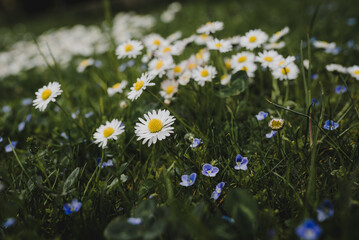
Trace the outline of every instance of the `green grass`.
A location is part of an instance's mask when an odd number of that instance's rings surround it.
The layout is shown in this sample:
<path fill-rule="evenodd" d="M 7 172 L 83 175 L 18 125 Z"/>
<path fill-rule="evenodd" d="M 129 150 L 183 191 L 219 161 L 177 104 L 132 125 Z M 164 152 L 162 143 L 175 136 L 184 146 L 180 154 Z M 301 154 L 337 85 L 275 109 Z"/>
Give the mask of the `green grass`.
<path fill-rule="evenodd" d="M 301 56 L 301 43 L 311 37 L 336 43 L 343 48 L 338 55 L 327 54 L 320 50 L 303 48 L 303 57 L 312 59 L 312 73 L 318 74 L 318 80 L 309 80 L 307 70 L 287 86 L 284 80 L 278 82 L 280 94 L 272 99 L 272 75 L 267 71 L 258 70 L 252 83 L 246 85 L 246 76 L 240 75 L 237 81 L 243 88 L 239 94 L 229 94 L 220 98 L 219 78 L 201 88 L 192 81 L 185 87 L 181 87 L 170 108 L 186 125 L 176 119 L 174 132 L 170 137 L 149 147 L 136 140 L 134 127 L 139 118 L 149 111 L 166 108 L 152 94 L 145 92 L 125 109 L 119 107 L 120 101 L 128 98 L 124 93 L 110 97 L 100 86 L 100 79 L 107 87 L 124 78 L 132 84 L 142 72 L 139 57 L 134 66 L 119 74 L 112 66 L 111 53 L 99 57 L 103 62 L 102 68 L 90 68 L 81 74 L 76 72 L 76 58 L 66 69 L 38 71 L 32 70 L 0 81 L 0 102 L 12 106 L 12 112 L 0 114 L 0 135 L 4 140 L 0 145 L 0 177 L 6 188 L 0 194 L 0 222 L 9 217 L 16 217 L 16 224 L 8 229 L 0 229 L 1 237 L 7 239 L 100 239 L 105 237 L 113 239 L 296 239 L 295 228 L 306 218 L 316 219 L 316 206 L 325 199 L 330 199 L 334 206 L 334 216 L 319 225 L 324 229 L 321 239 L 356 239 L 359 235 L 356 225 L 359 219 L 358 164 L 359 87 L 356 80 L 345 75 L 336 75 L 325 71 L 325 64 L 336 63 L 349 66 L 357 64 L 358 50 L 348 48 L 345 43 L 349 40 L 359 41 L 359 36 L 352 27 L 346 24 L 347 18 L 356 16 L 355 1 L 324 1 L 316 3 L 309 1 L 259 1 L 186 2 L 173 23 L 166 24 L 159 22 L 152 31 L 166 36 L 178 30 L 183 31 L 183 37 L 190 36 L 202 24 L 210 20 L 224 21 L 224 30 L 216 34 L 220 38 L 242 34 L 251 29 L 260 28 L 270 35 L 288 25 L 292 31 L 285 37 L 286 47 L 278 52 L 284 55 Z M 55 111 L 57 105 L 51 102 L 43 113 L 30 106 L 21 106 L 20 101 L 27 97 L 34 98 L 36 90 L 51 81 L 60 81 L 64 92 L 56 101 L 68 114 L 81 110 L 78 118 L 73 121 L 61 110 Z M 122 120 L 126 130 L 103 151 L 91 141 L 93 134 L 100 125 L 115 118 Z M 254 116 L 260 111 L 268 111 L 270 116 L 284 118 L 285 127 L 272 139 L 266 139 L 264 134 L 269 132 L 268 119 L 258 122 Z M 74 198 L 82 202 L 80 211 L 71 215 L 64 215 L 63 206 Z M 249 158 L 248 171 L 233 170 L 237 153 Z M 179 185 L 181 175 L 197 172 L 197 179 L 193 186 L 186 188 Z M 221 170 L 213 179 L 200 174 L 205 162 L 216 166 Z M 204 144 L 194 149 L 189 148 L 190 142 L 185 136 L 189 133 L 201 138 Z M 221 180 L 227 184 L 218 200 L 209 199 L 216 186 Z M 114 167 L 99 169 L 95 161 L 100 156 L 114 161 Z M 333 119 L 341 125 L 336 131 L 329 131 L 322 129 L 326 119 Z M 199 50 L 198 46 L 192 45 L 174 61 L 182 60 Z M 19 141 L 13 153 L 5 153 L 4 146 L 8 144 L 8 139 Z M 334 94 L 334 85 L 348 85 L 348 92 L 341 95 Z M 17 129 L 19 124 L 31 112 L 32 119 L 21 133 Z M 144 222 L 138 226 L 128 224 L 127 217 L 141 217 Z M 216 66 L 220 77 L 223 73 L 217 62 L 216 54 L 211 53 L 211 64 Z M 159 97 L 160 79 L 155 78 L 156 85 L 148 89 Z M 308 106 L 308 100 L 315 96 L 320 102 L 320 106 Z M 153 9 L 151 13 L 158 17 L 163 9 Z M 47 24 L 55 26 L 59 20 L 55 18 Z M 222 216 L 233 218 L 234 224 L 224 220 Z M 83 116 L 91 111 L 95 114 L 90 119 Z M 60 136 L 63 131 L 69 136 L 68 140 Z M 272 228 L 276 231 L 272 238 L 268 235 Z M 128 177 L 126 182 L 121 181 L 122 173 Z M 307 83 L 307 90 L 303 86 L 303 80 Z"/>

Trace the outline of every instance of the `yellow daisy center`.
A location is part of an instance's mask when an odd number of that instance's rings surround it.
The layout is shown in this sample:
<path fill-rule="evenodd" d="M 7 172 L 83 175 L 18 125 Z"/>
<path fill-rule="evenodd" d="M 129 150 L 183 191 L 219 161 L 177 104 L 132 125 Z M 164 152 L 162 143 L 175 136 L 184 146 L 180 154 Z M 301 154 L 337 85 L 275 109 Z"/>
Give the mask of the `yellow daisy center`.
<path fill-rule="evenodd" d="M 188 69 L 191 70 L 197 67 L 197 64 L 193 63 L 191 63 L 188 65 Z"/>
<path fill-rule="evenodd" d="M 137 81 L 134 87 L 135 90 L 138 91 L 141 89 L 144 83 L 141 79 L 140 81 Z"/>
<path fill-rule="evenodd" d="M 127 44 L 125 47 L 125 51 L 128 52 L 133 50 L 133 46 L 131 44 Z"/>
<path fill-rule="evenodd" d="M 103 133 L 104 137 L 108 138 L 110 136 L 114 133 L 114 129 L 111 127 L 106 127 L 108 128 L 104 129 Z"/>
<path fill-rule="evenodd" d="M 203 59 L 202 58 L 202 54 L 201 53 L 197 53 L 195 56 L 197 60 Z"/>
<path fill-rule="evenodd" d="M 280 34 L 280 31 L 279 31 L 275 33 L 277 36 Z"/>
<path fill-rule="evenodd" d="M 203 77 L 207 77 L 209 74 L 208 70 L 204 69 L 201 71 L 201 76 Z"/>
<path fill-rule="evenodd" d="M 245 66 L 243 66 L 242 70 L 247 72 L 248 68 Z"/>
<path fill-rule="evenodd" d="M 180 73 L 182 69 L 181 68 L 180 66 L 176 66 L 176 68 L 175 66 L 173 70 L 174 72 L 175 73 Z"/>
<path fill-rule="evenodd" d="M 227 75 L 226 74 L 222 76 L 221 76 L 220 80 L 221 78 L 221 81 L 225 79 L 226 77 L 227 79 Z"/>
<path fill-rule="evenodd" d="M 238 62 L 241 63 L 245 61 L 246 61 L 247 57 L 246 59 L 246 56 L 242 56 L 238 58 Z"/>
<path fill-rule="evenodd" d="M 43 100 L 47 100 L 50 96 L 52 93 L 52 91 L 51 90 L 47 88 L 47 89 L 44 90 L 41 96 L 41 97 Z"/>
<path fill-rule="evenodd" d="M 215 46 L 218 48 L 222 47 L 222 44 L 221 43 L 217 43 Z"/>
<path fill-rule="evenodd" d="M 111 87 L 116 89 L 120 87 L 120 83 L 117 83 L 113 85 L 113 86 Z"/>
<path fill-rule="evenodd" d="M 358 75 L 359 74 L 359 70 L 357 70 L 353 72 L 355 73 L 353 74 Z"/>
<path fill-rule="evenodd" d="M 173 86 L 168 86 L 166 90 L 166 93 L 169 95 L 174 91 L 175 87 Z"/>
<path fill-rule="evenodd" d="M 264 57 L 264 60 L 268 62 L 272 62 L 273 60 L 273 58 L 269 56 L 265 56 L 267 57 Z"/>
<path fill-rule="evenodd" d="M 85 67 L 89 65 L 88 61 L 89 63 L 89 60 L 87 59 L 83 60 L 80 62 L 81 67 L 82 66 Z"/>
<path fill-rule="evenodd" d="M 162 50 L 163 53 L 170 52 L 171 52 L 171 48 L 170 47 L 167 47 L 163 48 L 163 52 Z"/>
<path fill-rule="evenodd" d="M 280 120 L 276 120 L 274 119 L 270 122 L 270 126 L 272 129 L 276 129 L 277 130 L 282 128 L 284 123 L 284 122 Z"/>
<path fill-rule="evenodd" d="M 231 61 L 232 60 L 228 59 L 225 61 L 225 65 L 227 69 L 230 69 L 231 67 Z"/>
<path fill-rule="evenodd" d="M 279 66 L 285 63 L 284 62 L 283 60 L 279 62 L 278 65 Z"/>
<path fill-rule="evenodd" d="M 153 44 L 159 46 L 161 44 L 160 41 L 161 40 L 155 39 L 153 42 Z"/>
<path fill-rule="evenodd" d="M 284 75 L 289 73 L 290 72 L 289 68 L 285 67 L 283 69 L 282 67 L 281 73 L 284 74 Z"/>
<path fill-rule="evenodd" d="M 163 65 L 163 61 L 161 60 L 160 59 L 157 63 L 155 68 L 157 69 L 155 70 L 159 70 Z"/>
<path fill-rule="evenodd" d="M 209 36 L 205 34 L 201 34 L 200 37 L 203 39 L 205 39 Z"/>
<path fill-rule="evenodd" d="M 161 120 L 157 119 L 151 119 L 148 124 L 148 128 L 151 133 L 154 133 L 159 131 L 163 128 L 163 124 L 162 124 Z"/>
<path fill-rule="evenodd" d="M 252 36 L 249 38 L 249 42 L 253 43 L 254 42 L 258 39 L 257 38 L 256 36 Z"/>

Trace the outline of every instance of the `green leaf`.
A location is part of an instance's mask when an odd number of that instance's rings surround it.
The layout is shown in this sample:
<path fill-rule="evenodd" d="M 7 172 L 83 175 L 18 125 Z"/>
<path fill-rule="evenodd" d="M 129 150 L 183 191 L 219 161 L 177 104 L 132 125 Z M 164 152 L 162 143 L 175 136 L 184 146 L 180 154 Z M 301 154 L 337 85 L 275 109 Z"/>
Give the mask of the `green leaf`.
<path fill-rule="evenodd" d="M 80 168 L 78 166 L 68 177 L 65 182 L 63 186 L 63 187 L 62 195 L 65 195 L 69 193 L 70 191 L 70 189 L 76 180 L 78 176 Z"/>
<path fill-rule="evenodd" d="M 223 86 L 219 88 L 216 95 L 221 98 L 226 98 L 238 95 L 246 90 L 248 86 L 248 77 L 246 72 L 244 71 L 240 71 L 232 75 L 230 83 L 230 85 Z"/>

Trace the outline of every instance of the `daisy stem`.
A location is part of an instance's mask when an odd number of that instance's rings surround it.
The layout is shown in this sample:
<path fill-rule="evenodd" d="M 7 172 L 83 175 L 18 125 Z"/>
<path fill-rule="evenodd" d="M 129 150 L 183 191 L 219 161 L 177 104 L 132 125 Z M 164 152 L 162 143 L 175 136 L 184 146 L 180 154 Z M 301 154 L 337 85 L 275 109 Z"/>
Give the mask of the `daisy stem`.
<path fill-rule="evenodd" d="M 148 92 L 157 100 L 168 110 L 169 110 L 174 117 L 179 120 L 180 123 L 187 128 L 192 132 L 199 134 L 201 134 L 198 131 L 193 128 L 192 128 L 187 124 L 185 123 L 181 117 L 180 117 L 167 105 L 157 96 L 147 89 L 145 90 Z"/>
<path fill-rule="evenodd" d="M 102 167 L 103 162 L 104 158 L 104 149 L 102 149 L 102 154 L 100 163 L 99 166 L 98 164 L 99 168 L 96 178 L 95 182 L 99 182 L 98 181 Z"/>

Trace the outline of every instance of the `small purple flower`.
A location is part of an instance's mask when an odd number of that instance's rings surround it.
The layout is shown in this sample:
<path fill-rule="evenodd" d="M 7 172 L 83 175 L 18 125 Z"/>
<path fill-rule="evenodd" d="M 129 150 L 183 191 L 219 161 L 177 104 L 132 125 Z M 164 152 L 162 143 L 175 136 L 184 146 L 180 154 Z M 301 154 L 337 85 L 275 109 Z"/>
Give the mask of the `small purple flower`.
<path fill-rule="evenodd" d="M 140 225 L 142 223 L 142 219 L 141 218 L 137 218 L 131 217 L 129 218 L 128 218 L 127 222 L 133 225 Z"/>
<path fill-rule="evenodd" d="M 135 61 L 133 60 L 131 60 L 127 62 L 127 66 L 130 67 L 134 66 L 135 65 Z"/>
<path fill-rule="evenodd" d="M 64 210 L 66 215 L 69 215 L 75 212 L 78 212 L 80 210 L 82 203 L 80 202 L 75 198 L 76 199 L 73 199 L 71 203 L 68 203 L 64 204 L 63 209 Z"/>
<path fill-rule="evenodd" d="M 11 111 L 11 107 L 7 105 L 6 105 L 2 107 L 2 111 L 5 113 L 7 113 Z"/>
<path fill-rule="evenodd" d="M 319 105 L 319 101 L 315 98 L 313 98 L 311 102 L 312 105 L 315 106 Z"/>
<path fill-rule="evenodd" d="M 326 120 L 325 124 L 324 124 L 323 128 L 327 130 L 334 130 L 338 128 L 339 126 L 339 124 L 331 120 Z"/>
<path fill-rule="evenodd" d="M 26 118 L 25 122 L 30 122 L 30 121 L 32 118 L 32 114 L 28 114 Z"/>
<path fill-rule="evenodd" d="M 5 152 L 12 152 L 12 148 L 16 149 L 15 148 L 17 144 L 17 141 L 11 141 L 11 144 L 6 145 L 5 148 Z"/>
<path fill-rule="evenodd" d="M 3 142 L 3 137 L 0 136 L 0 143 Z"/>
<path fill-rule="evenodd" d="M 111 166 L 113 166 L 113 162 L 111 159 L 106 162 L 103 162 L 101 168 Z M 98 158 L 97 161 L 97 165 L 100 165 L 101 161 L 101 158 Z"/>
<path fill-rule="evenodd" d="M 237 170 L 247 170 L 248 158 L 246 157 L 242 157 L 239 153 L 236 157 L 236 164 L 234 168 Z"/>
<path fill-rule="evenodd" d="M 16 222 L 15 218 L 7 218 L 5 222 L 3 222 L 2 227 L 6 229 L 7 228 L 11 226 Z"/>
<path fill-rule="evenodd" d="M 219 197 L 222 191 L 224 186 L 225 186 L 225 183 L 224 182 L 220 182 L 218 185 L 217 183 L 216 190 L 212 193 L 211 198 L 214 198 L 212 199 L 217 200 Z"/>
<path fill-rule="evenodd" d="M 256 115 L 255 115 L 258 121 L 263 120 L 268 116 L 268 113 L 264 112 L 265 111 L 261 111 Z"/>
<path fill-rule="evenodd" d="M 314 80 L 318 79 L 319 75 L 317 74 L 312 74 L 312 79 Z"/>
<path fill-rule="evenodd" d="M 319 205 L 318 206 L 316 210 L 318 215 L 317 216 L 318 221 L 321 222 L 333 216 L 334 214 L 334 209 L 332 203 L 327 199 Z"/>
<path fill-rule="evenodd" d="M 23 106 L 27 106 L 33 103 L 31 102 L 34 101 L 30 98 L 27 98 L 23 99 L 21 103 Z"/>
<path fill-rule="evenodd" d="M 202 174 L 206 176 L 213 177 L 217 176 L 216 175 L 219 171 L 220 170 L 216 167 L 214 167 L 210 164 L 207 164 L 207 163 L 203 165 L 203 167 Z"/>
<path fill-rule="evenodd" d="M 69 138 L 65 132 L 63 132 L 60 134 L 63 138 L 68 139 Z"/>
<path fill-rule="evenodd" d="M 84 115 L 86 117 L 84 118 L 88 118 L 92 116 L 93 116 L 94 113 L 92 111 L 90 112 L 89 112 Z"/>
<path fill-rule="evenodd" d="M 266 134 L 266 136 L 265 134 L 266 138 L 271 138 L 276 135 L 277 131 L 273 130 L 271 132 Z"/>
<path fill-rule="evenodd" d="M 335 88 L 335 93 L 338 94 L 344 93 L 347 92 L 347 88 L 346 87 L 341 85 L 337 85 Z"/>
<path fill-rule="evenodd" d="M 180 185 L 187 187 L 193 185 L 196 179 L 197 175 L 196 173 L 193 173 L 189 175 L 182 175 L 181 178 L 182 182 L 180 182 Z"/>
<path fill-rule="evenodd" d="M 24 121 L 22 122 L 20 122 L 18 126 L 18 131 L 20 132 L 24 130 L 26 122 Z"/>
<path fill-rule="evenodd" d="M 299 226 L 296 228 L 296 232 L 299 238 L 303 239 L 304 240 L 316 240 L 321 235 L 322 231 L 322 230 L 319 225 L 315 224 L 317 223 L 311 219 L 307 219 Z"/>
<path fill-rule="evenodd" d="M 203 144 L 203 143 L 200 138 L 194 138 L 192 144 L 190 146 L 191 148 L 195 148 L 200 145 Z"/>

